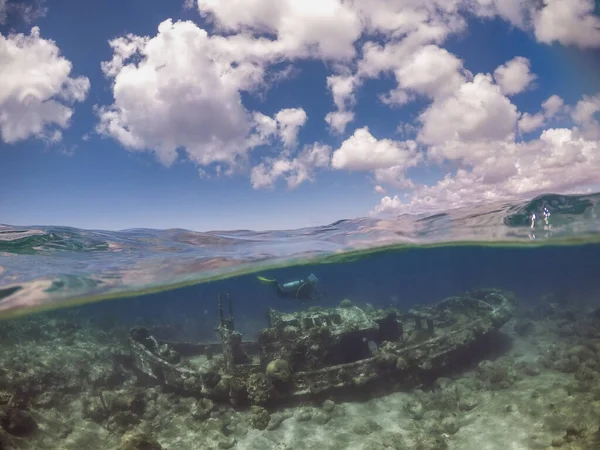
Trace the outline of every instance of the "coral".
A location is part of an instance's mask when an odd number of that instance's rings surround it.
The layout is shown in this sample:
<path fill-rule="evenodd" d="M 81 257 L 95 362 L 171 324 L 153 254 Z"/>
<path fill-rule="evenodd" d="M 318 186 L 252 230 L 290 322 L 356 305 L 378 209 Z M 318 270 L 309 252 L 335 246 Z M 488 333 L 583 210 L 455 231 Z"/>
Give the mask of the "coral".
<path fill-rule="evenodd" d="M 380 431 L 382 428 L 378 423 L 371 419 L 366 419 L 365 421 L 355 424 L 352 428 L 355 434 L 363 435 L 367 435 L 377 431 Z"/>
<path fill-rule="evenodd" d="M 300 422 L 310 421 L 312 418 L 313 414 L 311 410 L 309 409 L 302 409 L 297 411 L 296 416 L 296 420 Z"/>
<path fill-rule="evenodd" d="M 248 394 L 248 398 L 251 403 L 255 405 L 263 405 L 269 402 L 273 394 L 273 385 L 266 375 L 261 373 L 256 373 L 249 376 L 248 379 L 247 386 Z"/>
<path fill-rule="evenodd" d="M 266 409 L 259 406 L 252 406 L 250 412 L 250 416 L 249 420 L 252 427 L 259 430 L 263 430 L 267 428 L 270 420 L 270 415 Z"/>
<path fill-rule="evenodd" d="M 461 426 L 459 422 L 456 418 L 457 417 L 447 417 L 442 420 L 441 425 L 442 428 L 445 433 L 449 435 L 452 435 L 456 433 L 460 430 Z"/>
<path fill-rule="evenodd" d="M 209 389 L 215 388 L 221 379 L 220 371 L 220 367 L 218 363 L 213 360 L 209 360 L 202 365 L 200 369 L 200 377 L 203 384 Z"/>
<path fill-rule="evenodd" d="M 407 403 L 405 406 L 405 411 L 415 420 L 419 420 L 423 418 L 424 413 L 424 409 L 423 404 L 419 401 L 414 401 Z"/>
<path fill-rule="evenodd" d="M 354 306 L 354 303 L 350 300 L 346 298 L 342 300 L 339 305 L 342 308 L 350 308 Z"/>
<path fill-rule="evenodd" d="M 292 413 L 288 412 L 284 412 L 280 413 L 271 415 L 271 417 L 268 425 L 267 428 L 269 431 L 277 429 L 283 422 L 291 417 L 292 417 Z"/>
<path fill-rule="evenodd" d="M 199 420 L 203 420 L 207 419 L 210 415 L 214 408 L 214 402 L 209 399 L 204 398 L 197 401 L 192 408 L 191 414 L 195 419 Z"/>
<path fill-rule="evenodd" d="M 487 388 L 494 390 L 505 389 L 513 385 L 518 378 L 517 373 L 513 366 L 513 361 L 507 358 L 500 358 L 493 362 L 485 360 L 480 363 L 477 368 L 477 378 L 484 382 Z"/>
<path fill-rule="evenodd" d="M 440 433 L 424 432 L 417 436 L 415 450 L 444 450 L 448 449 L 448 444 L 446 438 Z"/>
<path fill-rule="evenodd" d="M 327 423 L 331 420 L 331 415 L 328 413 L 322 411 L 318 411 L 313 414 L 312 419 L 314 422 L 320 425 L 323 425 Z"/>
<path fill-rule="evenodd" d="M 158 442 L 153 438 L 146 434 L 135 431 L 127 433 L 123 435 L 120 441 L 118 450 L 162 450 L 162 448 Z"/>
<path fill-rule="evenodd" d="M 289 363 L 283 359 L 277 359 L 272 361 L 267 365 L 266 370 L 266 375 L 273 381 L 279 383 L 288 383 L 291 379 L 291 371 Z"/>
<path fill-rule="evenodd" d="M 387 449 L 400 450 L 404 450 L 408 448 L 406 444 L 405 440 L 402 434 L 394 432 L 383 432 L 381 437 L 381 441 L 385 448 Z"/>
<path fill-rule="evenodd" d="M 329 399 L 323 402 L 322 407 L 325 412 L 331 413 L 335 408 L 335 402 Z"/>

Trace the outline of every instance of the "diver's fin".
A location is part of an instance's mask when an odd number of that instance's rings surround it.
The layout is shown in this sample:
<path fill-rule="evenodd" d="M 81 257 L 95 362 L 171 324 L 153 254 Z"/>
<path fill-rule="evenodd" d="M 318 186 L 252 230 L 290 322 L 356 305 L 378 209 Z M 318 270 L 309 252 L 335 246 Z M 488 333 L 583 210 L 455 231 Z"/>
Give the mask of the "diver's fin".
<path fill-rule="evenodd" d="M 261 283 L 266 284 L 275 284 L 277 281 L 274 279 L 269 279 L 261 276 L 257 276 L 257 278 Z"/>

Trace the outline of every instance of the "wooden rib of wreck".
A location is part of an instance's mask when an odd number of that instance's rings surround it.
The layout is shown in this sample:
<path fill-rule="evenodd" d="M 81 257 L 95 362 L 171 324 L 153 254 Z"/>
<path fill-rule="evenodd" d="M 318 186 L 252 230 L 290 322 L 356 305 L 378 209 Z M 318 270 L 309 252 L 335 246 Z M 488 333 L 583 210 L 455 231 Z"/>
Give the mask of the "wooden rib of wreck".
<path fill-rule="evenodd" d="M 374 385 L 388 389 L 415 387 L 460 367 L 466 355 L 473 353 L 473 348 L 510 319 L 516 307 L 516 297 L 510 292 L 494 289 L 480 289 L 446 299 L 434 305 L 415 308 L 403 314 L 394 309 L 378 310 L 371 307 L 361 308 L 345 300 L 338 308 L 312 307 L 305 311 L 289 314 L 269 310 L 269 327 L 261 331 L 256 342 L 242 341 L 242 335 L 235 329 L 231 307 L 231 299 L 228 294 L 229 317 L 224 317 L 220 297 L 218 332 L 220 342 L 209 344 L 196 344 L 158 341 L 145 328 L 133 328 L 130 333 L 130 344 L 133 356 L 133 364 L 140 377 L 179 392 L 237 406 L 262 405 L 334 394 L 348 389 L 365 391 Z"/>

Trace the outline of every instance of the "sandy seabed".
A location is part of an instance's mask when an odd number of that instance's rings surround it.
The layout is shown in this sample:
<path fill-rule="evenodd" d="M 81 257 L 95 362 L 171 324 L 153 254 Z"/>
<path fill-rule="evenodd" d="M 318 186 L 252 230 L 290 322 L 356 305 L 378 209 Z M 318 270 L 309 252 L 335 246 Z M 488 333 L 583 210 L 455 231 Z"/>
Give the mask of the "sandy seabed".
<path fill-rule="evenodd" d="M 580 309 L 549 303 L 522 311 L 501 329 L 502 349 L 464 370 L 439 379 L 428 389 L 392 393 L 363 401 L 346 402 L 327 400 L 316 405 L 305 405 L 270 411 L 257 407 L 242 412 L 207 401 L 179 397 L 158 387 L 140 386 L 134 374 L 123 368 L 118 359 L 126 352 L 126 329 L 100 327 L 68 314 L 59 312 L 0 323 L 0 449 L 123 450 L 192 450 L 215 449 L 264 450 L 346 449 L 367 450 L 446 450 L 600 449 L 600 311 L 593 308 Z"/>

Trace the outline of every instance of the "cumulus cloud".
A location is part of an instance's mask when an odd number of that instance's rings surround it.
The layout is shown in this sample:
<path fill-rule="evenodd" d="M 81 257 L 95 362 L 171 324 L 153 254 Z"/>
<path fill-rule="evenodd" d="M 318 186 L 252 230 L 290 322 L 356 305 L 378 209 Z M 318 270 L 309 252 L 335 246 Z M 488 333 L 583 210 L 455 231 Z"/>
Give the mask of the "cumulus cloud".
<path fill-rule="evenodd" d="M 419 94 L 431 97 L 450 93 L 470 75 L 455 56 L 438 47 L 449 36 L 465 29 L 466 23 L 464 14 L 468 12 L 484 18 L 500 17 L 523 30 L 532 29 L 539 42 L 557 42 L 587 47 L 600 45 L 600 19 L 593 14 L 593 0 L 545 0 L 541 3 L 535 3 L 525 0 L 451 0 L 447 1 L 429 0 L 418 2 L 403 0 L 392 2 L 384 0 L 353 0 L 352 4 L 364 23 L 366 32 L 383 34 L 389 40 L 384 43 L 368 40 L 363 44 L 361 57 L 357 62 L 354 89 L 361 85 L 363 79 L 376 78 L 385 73 L 393 73 L 397 83 L 396 88 L 380 96 L 382 102 L 391 106 L 401 106 L 414 100 Z M 522 57 L 517 57 L 496 69 L 493 76 L 505 95 L 514 95 L 532 86 L 537 76 L 531 73 L 529 60 Z M 353 118 L 350 108 L 342 109 L 338 107 L 338 111 L 331 112 L 326 119 L 333 131 L 340 133 Z M 541 116 L 533 117 L 526 116 L 522 121 L 524 129 L 533 129 L 541 123 Z"/>
<path fill-rule="evenodd" d="M 542 103 L 542 107 L 544 111 L 544 115 L 547 117 L 553 117 L 557 114 L 563 109 L 564 105 L 564 101 L 560 96 L 556 95 L 551 95 L 547 100 Z"/>
<path fill-rule="evenodd" d="M 559 128 L 551 128 L 542 131 L 537 139 L 519 142 L 508 140 L 490 142 L 485 146 L 474 148 L 460 144 L 454 157 L 462 156 L 468 147 L 472 149 L 471 161 L 478 161 L 470 167 L 461 166 L 454 175 L 448 174 L 431 186 L 423 185 L 415 187 L 412 193 L 404 198 L 397 196 L 385 196 L 373 213 L 414 213 L 459 207 L 514 198 L 530 197 L 549 192 L 566 192 L 575 190 L 581 186 L 597 183 L 597 174 L 600 169 L 600 141 L 596 139 L 589 139 L 577 132 L 577 129 Z"/>
<path fill-rule="evenodd" d="M 584 138 L 600 140 L 600 123 L 598 119 L 598 113 L 600 113 L 600 94 L 593 96 L 584 96 L 583 99 L 578 102 L 572 112 L 572 117 L 580 132 Z"/>
<path fill-rule="evenodd" d="M 355 55 L 354 41 L 361 35 L 362 27 L 359 19 L 348 3 L 340 0 L 301 1 L 291 0 L 280 0 L 276 2 L 269 0 L 197 0 L 198 11 L 206 18 L 210 20 L 221 30 L 229 32 L 249 32 L 275 35 L 274 46 L 278 52 L 289 57 L 305 57 L 309 56 L 327 59 L 352 59 Z"/>
<path fill-rule="evenodd" d="M 520 131 L 524 133 L 528 133 L 538 129 L 544 126 L 546 119 L 542 113 L 531 114 L 529 113 L 523 113 L 519 119 L 518 126 Z"/>
<path fill-rule="evenodd" d="M 528 19 L 532 6 L 532 2 L 528 0 L 473 0 L 466 3 L 473 11 L 477 16 L 490 18 L 498 16 L 515 26 L 522 29 L 526 29 L 529 21 Z"/>
<path fill-rule="evenodd" d="M 113 137 L 130 150 L 152 150 L 163 164 L 170 165 L 177 157 L 177 149 L 184 149 L 189 159 L 200 165 L 222 162 L 233 166 L 237 159 L 246 157 L 247 150 L 261 142 L 253 132 L 252 114 L 242 105 L 241 92 L 254 90 L 262 81 L 265 73 L 265 60 L 272 54 L 269 42 L 242 35 L 228 37 L 212 36 L 191 22 L 173 22 L 169 19 L 159 25 L 158 34 L 152 38 L 129 35 L 109 41 L 113 51 L 113 59 L 102 64 L 103 73 L 114 79 L 113 86 L 114 104 L 99 109 L 100 122 L 97 129 L 102 134 Z M 286 140 L 295 138 L 295 124 L 286 122 Z M 284 118 L 292 122 L 298 118 Z"/>
<path fill-rule="evenodd" d="M 367 32 L 381 34 L 393 40 L 400 38 L 409 37 L 415 33 L 419 34 L 423 37 L 428 34 L 430 38 L 437 34 L 438 38 L 449 30 L 465 26 L 463 18 L 459 14 L 460 8 L 464 6 L 463 0 L 398 0 L 394 1 L 384 0 L 352 0 L 352 4 L 364 23 Z"/>
<path fill-rule="evenodd" d="M 353 107 L 355 100 L 354 91 L 359 82 L 357 77 L 350 75 L 332 75 L 327 78 L 327 85 L 332 94 L 337 111 L 330 112 L 326 115 L 325 120 L 328 124 L 331 130 L 339 134 L 343 133 L 347 125 L 354 120 L 354 113 L 349 110 Z"/>
<path fill-rule="evenodd" d="M 533 19 L 535 36 L 539 42 L 550 44 L 556 42 L 566 45 L 573 45 L 585 48 L 600 47 L 600 18 L 594 12 L 595 5 L 593 0 L 543 0 L 543 7 L 534 13 Z"/>
<path fill-rule="evenodd" d="M 288 188 L 293 189 L 297 187 L 305 181 L 312 181 L 315 170 L 319 168 L 325 168 L 329 166 L 331 155 L 331 148 L 326 145 L 316 143 L 306 147 L 293 158 L 280 157 L 276 158 L 269 158 L 265 161 L 252 168 L 251 175 L 251 185 L 256 189 L 272 187 L 277 180 L 285 177 Z"/>
<path fill-rule="evenodd" d="M 571 192 L 581 186 L 597 183 L 597 174 L 600 169 L 600 126 L 597 115 L 600 110 L 600 96 L 585 96 L 573 107 L 567 107 L 559 96 L 553 95 L 543 102 L 539 112 L 532 114 L 521 114 L 507 96 L 519 92 L 532 81 L 528 69 L 509 73 L 515 68 L 509 63 L 503 66 L 504 72 L 496 70 L 495 81 L 490 74 L 477 74 L 470 81 L 467 76 L 451 95 L 434 96 L 431 104 L 418 117 L 422 126 L 417 135 L 417 142 L 427 145 L 427 164 L 450 162 L 457 168 L 455 173 L 449 173 L 432 185 L 410 185 L 411 192 L 404 195 L 385 195 L 372 213 L 418 213 L 510 199 L 534 196 L 546 192 Z M 570 112 L 574 128 L 549 128 L 539 132 L 538 137 L 527 141 L 516 141 L 517 124 L 522 133 L 534 131 L 546 126 L 554 119 L 566 120 L 565 112 Z M 376 179 L 378 185 L 387 185 L 407 190 L 401 181 L 394 186 L 394 177 L 387 181 L 381 173 Z"/>
<path fill-rule="evenodd" d="M 338 134 L 343 134 L 348 124 L 354 120 L 354 113 L 350 111 L 332 111 L 325 116 L 325 120 L 328 125 L 332 131 Z"/>
<path fill-rule="evenodd" d="M 446 50 L 434 45 L 426 45 L 415 52 L 408 60 L 394 70 L 398 83 L 398 89 L 404 89 L 433 98 L 450 95 L 465 81 L 465 77 L 462 73 L 462 61 Z"/>
<path fill-rule="evenodd" d="M 565 45 L 572 45 L 587 48 L 600 46 L 600 19 L 594 11 L 594 0 L 541 0 L 533 2 L 529 0 L 466 0 L 462 6 L 479 16 L 489 18 L 500 17 L 515 26 L 524 30 L 532 30 L 538 42 L 549 44 L 556 42 Z"/>
<path fill-rule="evenodd" d="M 517 109 L 501 91 L 500 87 L 494 84 L 491 76 L 487 74 L 477 74 L 472 81 L 466 82 L 459 87 L 453 95 L 433 103 L 420 115 L 419 119 L 423 125 L 419 135 L 419 140 L 426 144 L 433 145 L 438 145 L 454 141 L 471 142 L 507 139 L 514 135 L 518 116 Z"/>
<path fill-rule="evenodd" d="M 530 61 L 526 58 L 518 56 L 500 66 L 494 71 L 494 78 L 496 82 L 501 88 L 504 94 L 509 95 L 517 94 L 525 90 L 537 78 L 535 74 L 531 73 L 530 68 Z"/>
<path fill-rule="evenodd" d="M 577 127 L 569 130 L 572 135 L 542 134 L 530 144 L 514 141 L 518 133 L 534 133 L 566 109 L 559 97 L 550 97 L 536 113 L 520 113 L 509 97 L 534 86 L 536 78 L 526 58 L 518 56 L 497 68 L 492 74 L 471 74 L 461 59 L 441 47 L 449 36 L 465 30 L 470 13 L 482 17 L 500 17 L 521 29 L 532 30 L 539 42 L 593 46 L 598 26 L 587 0 L 545 0 L 536 3 L 525 0 L 328 0 L 302 2 L 294 0 L 188 0 L 213 27 L 214 35 L 189 22 L 163 21 L 155 37 L 129 35 L 112 40 L 113 58 L 101 65 L 105 75 L 113 80 L 113 104 L 98 109 L 100 133 L 112 137 L 131 150 L 154 152 L 164 164 L 171 164 L 180 152 L 202 167 L 219 162 L 234 167 L 249 163 L 251 149 L 271 143 L 279 154 L 270 153 L 260 161 L 252 161 L 251 182 L 255 188 L 271 186 L 283 178 L 291 188 L 313 178 L 317 168 L 371 172 L 379 188 L 413 188 L 429 196 L 442 187 L 416 187 L 406 176 L 407 169 L 424 161 L 433 164 L 451 161 L 459 170 L 447 178 L 439 201 L 453 201 L 472 188 L 486 199 L 528 190 L 530 184 L 544 185 L 528 172 L 538 165 L 547 176 L 560 152 L 557 147 L 569 145 L 586 155 L 598 128 L 596 99 L 585 99 L 570 110 Z M 417 129 L 406 123 L 400 128 L 414 139 L 399 140 L 375 138 L 367 127 L 358 127 L 335 151 L 322 144 L 308 145 L 297 151 L 299 132 L 309 118 L 301 107 L 286 108 L 271 117 L 243 106 L 242 95 L 268 89 L 270 72 L 275 64 L 292 63 L 300 59 L 323 59 L 334 72 L 326 80 L 334 107 L 324 118 L 331 132 L 342 135 L 355 119 L 356 93 L 367 81 L 385 76 L 394 79 L 394 87 L 378 97 L 387 105 L 400 106 L 418 99 L 430 101 L 415 122 Z M 404 200 L 390 195 L 388 203 L 405 205 Z M 560 1 L 575 7 L 566 12 Z M 529 152 L 541 152 L 536 161 Z M 584 29 L 588 36 L 575 38 Z"/>
<path fill-rule="evenodd" d="M 277 121 L 280 132 L 280 135 L 286 147 L 292 147 L 296 145 L 296 140 L 299 129 L 307 122 L 307 116 L 305 112 L 302 108 L 288 108 L 280 111 L 276 114 L 275 119 Z"/>
<path fill-rule="evenodd" d="M 368 127 L 363 127 L 355 131 L 353 135 L 344 141 L 341 145 L 339 149 L 335 150 L 332 157 L 332 167 L 336 169 L 341 169 L 353 171 L 371 171 L 379 169 L 385 169 L 398 166 L 405 169 L 416 164 L 418 157 L 416 150 L 416 143 L 412 141 L 403 142 L 386 139 L 377 140 L 369 131 Z"/>
<path fill-rule="evenodd" d="M 440 44 L 450 35 L 465 29 L 466 23 L 459 13 L 460 0 L 426 0 L 418 2 L 411 0 L 403 0 L 392 2 L 385 0 L 355 0 L 347 4 L 351 4 L 365 26 L 364 31 L 386 36 L 387 41 L 383 43 L 373 40 L 366 40 L 361 49 L 361 55 L 356 64 L 356 70 L 350 74 L 336 75 L 328 79 L 328 86 L 332 91 L 337 110 L 327 114 L 326 121 L 334 133 L 342 133 L 354 117 L 352 110 L 355 90 L 362 85 L 365 80 L 377 78 L 384 74 L 393 74 L 397 82 L 396 88 L 380 96 L 382 102 L 391 106 L 403 105 L 411 101 L 419 94 L 431 96 L 451 92 L 454 84 L 460 84 L 462 75 L 458 70 L 461 66 L 461 62 L 447 51 L 431 44 Z M 443 78 L 445 83 L 439 83 Z"/>
<path fill-rule="evenodd" d="M 53 41 L 42 38 L 39 27 L 33 27 L 29 35 L 15 34 L 4 36 L 0 34 L 0 86 L 0 136 L 5 143 L 12 143 L 26 139 L 32 136 L 56 141 L 61 139 L 61 129 L 67 128 L 73 112 L 72 103 L 84 101 L 91 85 L 86 77 L 71 77 L 72 63 L 60 55 L 60 50 Z"/>
<path fill-rule="evenodd" d="M 282 143 L 285 150 L 288 151 L 292 149 L 296 146 L 296 141 L 299 130 L 306 122 L 308 118 L 305 111 L 301 108 L 285 108 L 276 113 L 273 119 L 259 112 L 253 113 L 254 129 L 255 133 L 247 143 L 251 147 L 262 144 L 273 143 L 272 138 L 278 138 Z"/>
<path fill-rule="evenodd" d="M 529 133 L 542 127 L 545 126 L 548 120 L 554 117 L 563 109 L 564 103 L 560 97 L 556 95 L 553 95 L 542 103 L 542 111 L 534 114 L 527 113 L 523 113 L 519 119 L 518 125 L 519 129 L 522 133 Z"/>

